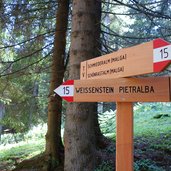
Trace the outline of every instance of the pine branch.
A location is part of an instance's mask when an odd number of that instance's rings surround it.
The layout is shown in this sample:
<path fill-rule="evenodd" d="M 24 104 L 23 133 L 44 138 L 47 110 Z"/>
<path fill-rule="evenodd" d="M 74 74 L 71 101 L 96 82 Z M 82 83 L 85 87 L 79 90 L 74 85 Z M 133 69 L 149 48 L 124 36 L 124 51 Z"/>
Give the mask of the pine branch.
<path fill-rule="evenodd" d="M 49 17 L 44 17 L 36 16 L 32 16 L 34 17 L 29 17 L 22 20 L 17 20 L 19 21 L 15 22 L 15 25 L 20 25 L 20 24 L 29 22 L 30 19 L 31 21 L 31 23 L 34 19 L 39 20 L 44 20 L 42 21 L 47 20 L 51 20 L 57 18 L 55 16 Z"/>
<path fill-rule="evenodd" d="M 159 1 L 153 2 L 143 3 L 140 2 L 140 4 L 147 5 L 155 5 L 163 2 L 163 0 Z M 120 4 L 112 2 L 108 2 L 101 0 L 103 1 L 100 0 L 98 0 L 96 1 L 100 1 L 104 4 L 109 4 L 115 6 L 120 5 Z M 114 0 L 114 1 L 115 1 L 116 0 Z"/>
<path fill-rule="evenodd" d="M 52 51 L 50 52 L 46 55 L 40 59 L 35 62 L 32 63 L 18 70 L 14 71 L 10 73 L 4 74 L 0 73 L 0 78 L 11 75 L 18 73 L 36 64 L 46 59 L 48 58 L 46 57 L 49 57 L 52 53 Z"/>
<path fill-rule="evenodd" d="M 124 15 L 128 16 L 133 15 L 137 15 L 141 13 L 137 12 L 139 13 L 134 12 L 136 13 L 116 13 L 108 11 L 102 11 L 102 13 L 115 15 L 119 15 L 123 16 Z"/>
<path fill-rule="evenodd" d="M 58 1 L 54 0 L 50 0 L 48 1 L 43 1 L 45 2 L 41 1 L 43 2 L 33 3 L 9 3 L 3 2 L 5 3 L 0 3 L 0 5 L 6 5 L 13 6 L 20 5 L 24 6 L 33 5 L 43 5 L 51 3 L 55 3 Z"/>
<path fill-rule="evenodd" d="M 25 15 L 28 16 L 28 14 L 34 16 L 32 15 L 37 15 L 39 11 L 39 15 L 41 11 L 45 11 L 44 12 L 46 15 L 47 13 L 52 7 L 56 7 L 57 5 L 58 4 L 53 4 L 53 6 L 51 6 L 40 8 L 42 7 L 33 9 L 28 9 L 24 8 L 23 10 L 21 9 L 20 9 L 16 11 L 15 9 L 11 9 L 8 13 L 5 13 L 1 14 L 0 18 L 3 20 L 6 20 L 7 16 L 8 18 L 12 17 L 23 16 Z"/>
<path fill-rule="evenodd" d="M 31 41 L 38 38 L 50 33 L 54 33 L 55 31 L 54 29 L 53 31 L 49 31 L 45 33 L 37 35 L 37 36 L 31 38 L 18 43 L 12 45 L 8 45 L 1 47 L 0 48 L 0 49 L 4 49 L 13 47 L 18 46 Z M 49 36 L 48 34 L 47 36 Z"/>
<path fill-rule="evenodd" d="M 154 36 L 142 37 L 129 36 L 121 35 L 115 32 L 108 27 L 103 24 L 101 25 L 106 28 L 110 31 L 110 33 L 103 30 L 102 31 L 103 33 L 117 37 L 119 37 L 125 39 L 135 39 L 139 40 L 137 39 L 148 40 L 146 39 L 150 40 L 148 39 L 154 39 L 158 38 L 158 36 Z M 171 34 L 167 34 L 169 35 L 163 35 L 163 37 L 167 37 L 171 36 Z"/>
<path fill-rule="evenodd" d="M 123 2 L 118 0 L 113 0 L 116 2 L 121 5 L 129 8 L 142 13 L 144 14 L 158 18 L 169 19 L 171 19 L 171 16 L 165 15 L 155 11 L 151 10 L 147 8 L 143 5 L 139 3 L 135 0 L 132 1 L 136 1 L 140 7 L 142 7 L 142 9 L 140 8 L 135 7 L 135 5 L 133 4 L 127 4 Z"/>
<path fill-rule="evenodd" d="M 54 43 L 51 43 L 35 51 L 34 52 L 24 56 L 13 61 L 6 62 L 4 63 L 9 63 L 9 66 L 0 73 L 0 75 L 4 73 L 11 68 L 13 64 L 23 59 L 25 59 L 34 55 L 35 54 L 39 53 L 40 52 L 44 49 L 53 44 Z M 2 61 L 1 63 L 3 63 Z"/>
<path fill-rule="evenodd" d="M 50 74 L 52 72 L 46 70 L 49 70 L 52 66 L 53 65 L 48 65 L 48 66 L 40 68 L 39 66 L 39 69 L 34 71 L 34 74 L 38 74 L 42 73 L 46 71 L 46 74 Z M 15 79 L 20 77 L 25 76 L 33 75 L 33 72 L 29 72 L 23 71 L 25 72 L 19 72 L 17 76 L 15 77 L 10 77 L 10 80 Z M 40 65 L 43 66 L 43 65 L 44 64 Z"/>

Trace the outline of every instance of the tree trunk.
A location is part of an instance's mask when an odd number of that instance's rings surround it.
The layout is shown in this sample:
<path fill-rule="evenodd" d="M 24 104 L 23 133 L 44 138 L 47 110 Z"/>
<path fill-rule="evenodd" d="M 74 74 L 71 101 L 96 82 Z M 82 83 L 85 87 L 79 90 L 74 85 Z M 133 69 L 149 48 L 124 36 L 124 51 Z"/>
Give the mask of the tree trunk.
<path fill-rule="evenodd" d="M 96 41 L 95 47 L 96 45 L 95 50 L 95 56 L 101 56 L 101 52 L 102 48 L 100 34 L 101 36 L 101 10 L 102 12 L 101 5 L 101 1 L 99 0 L 100 1 L 96 1 L 95 19 L 96 21 L 95 30 L 96 28 L 95 35 L 94 34 Z M 98 149 L 105 148 L 110 142 L 111 144 L 111 141 L 105 137 L 102 133 L 100 129 L 100 126 L 98 120 L 98 116 L 97 103 L 94 103 L 94 122 L 95 136 L 96 138 L 95 139 L 96 145 Z"/>
<path fill-rule="evenodd" d="M 49 169 L 47 170 L 54 170 L 54 169 L 57 165 L 61 165 L 63 162 L 63 147 L 61 137 L 61 120 L 62 102 L 61 98 L 58 96 L 54 96 L 54 89 L 59 86 L 63 82 L 64 72 L 64 58 L 65 54 L 66 38 L 67 26 L 68 22 L 69 0 L 58 0 L 58 8 L 56 18 L 56 28 L 54 44 L 54 50 L 52 62 L 51 76 L 50 89 L 49 101 L 48 110 L 48 130 L 46 136 L 46 154 L 49 158 Z"/>
<path fill-rule="evenodd" d="M 4 104 L 0 102 L 0 120 L 3 119 L 5 112 L 5 105 Z M 3 126 L 1 124 L 0 126 L 0 142 L 1 140 L 2 130 Z"/>
<path fill-rule="evenodd" d="M 66 117 L 65 134 L 64 145 L 65 143 L 65 164 L 64 171 L 90 171 L 94 170 L 96 160 L 95 153 L 95 143 L 94 120 L 94 106 L 89 103 L 70 103 L 67 107 Z M 72 28 L 71 38 L 70 61 L 70 79 L 79 79 L 80 71 L 80 62 L 91 58 L 95 56 L 96 41 L 95 40 L 95 20 L 96 0 L 88 0 L 84 1 L 80 0 L 73 0 L 73 5 Z"/>
<path fill-rule="evenodd" d="M 96 24 L 95 25 L 95 29 L 96 29 L 95 33 L 94 37 L 95 36 L 96 43 L 95 44 L 95 56 L 100 56 L 101 54 L 101 42 L 100 38 L 101 32 L 101 1 L 96 1 L 95 19 Z M 101 142 L 101 137 L 103 137 L 103 134 L 101 132 L 98 120 L 98 116 L 97 103 L 94 103 L 94 125 L 96 140 L 95 138 L 96 146 L 102 146 L 98 143 Z"/>

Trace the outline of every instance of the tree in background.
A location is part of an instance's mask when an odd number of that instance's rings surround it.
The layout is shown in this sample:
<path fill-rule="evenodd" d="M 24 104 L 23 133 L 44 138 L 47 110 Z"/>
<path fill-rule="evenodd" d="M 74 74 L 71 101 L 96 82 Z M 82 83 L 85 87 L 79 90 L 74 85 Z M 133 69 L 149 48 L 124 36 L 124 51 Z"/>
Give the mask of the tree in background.
<path fill-rule="evenodd" d="M 116 0 L 112 1 L 112 0 L 104 1 L 103 0 L 102 22 L 103 47 L 102 49 L 104 53 L 108 50 L 115 50 L 115 47 L 119 48 L 131 46 L 147 41 L 160 37 L 165 39 L 169 41 L 170 39 L 170 29 L 169 25 L 171 17 L 170 12 L 170 1 L 166 0 L 163 1 L 153 0 L 149 2 L 148 0 L 140 0 L 142 1 L 133 0 L 129 1 L 129 0 L 124 1 Z M 108 16 L 108 21 L 110 22 L 105 22 L 105 16 Z"/>
<path fill-rule="evenodd" d="M 0 18 L 1 20 L 1 32 L 0 37 L 1 41 L 0 46 L 0 82 L 4 83 L 5 96 L 10 100 L 10 103 L 6 104 L 6 110 L 5 115 L 3 120 L 3 124 L 18 131 L 22 130 L 27 131 L 30 127 L 47 120 L 46 114 L 46 110 L 47 106 L 45 106 L 47 99 L 48 94 L 49 70 L 50 66 L 49 61 L 51 60 L 52 48 L 53 37 L 52 36 L 54 23 L 52 18 L 49 20 L 49 15 L 53 16 L 53 10 L 56 9 L 56 3 L 48 2 L 50 3 L 45 2 L 31 1 L 29 3 L 26 1 L 17 1 L 9 1 L 7 2 L 1 1 L 0 5 L 2 9 Z M 17 93 L 19 91 L 9 92 L 10 86 L 14 87 L 14 89 L 19 89 L 22 93 L 22 95 L 18 96 Z M 13 94 L 13 97 L 10 95 Z"/>
<path fill-rule="evenodd" d="M 65 50 L 66 48 L 66 35 L 68 22 L 69 4 L 69 0 L 58 0 L 58 6 L 56 18 L 56 27 L 54 43 L 54 47 L 52 61 L 51 72 L 50 91 L 48 109 L 48 130 L 46 136 L 46 154 L 49 158 L 49 162 L 48 171 L 53 171 L 55 167 L 59 166 L 60 164 L 61 169 L 58 170 L 63 170 L 61 166 L 62 164 L 63 166 L 64 155 L 64 151 L 62 143 L 61 134 L 61 121 L 62 105 L 62 101 L 61 97 L 57 96 L 54 95 L 54 89 L 60 85 L 62 84 L 65 70 L 64 69 L 64 62 L 66 54 Z"/>
<path fill-rule="evenodd" d="M 96 6 L 95 13 L 95 33 L 91 36 L 94 36 L 95 42 L 94 56 L 92 58 L 101 56 L 102 52 L 102 40 L 101 35 L 102 31 L 101 27 L 102 23 L 101 24 L 102 16 L 102 2 L 100 1 L 96 1 L 95 8 Z M 98 106 L 102 105 L 98 103 L 91 103 L 94 109 L 94 123 L 95 139 L 96 149 L 102 149 L 106 147 L 109 143 L 110 141 L 102 134 L 99 123 L 98 116 L 99 115 L 98 110 Z"/>
<path fill-rule="evenodd" d="M 54 96 L 53 90 L 62 83 L 64 74 L 64 62 L 66 55 L 66 35 L 68 19 L 69 1 L 67 0 L 63 1 L 59 0 L 60 1 L 39 2 L 34 0 L 30 2 L 24 1 L 21 3 L 17 1 L 9 3 L 3 3 L 1 4 L 5 9 L 1 19 L 5 20 L 4 25 L 4 32 L 6 33 L 0 35 L 2 39 L 4 38 L 1 48 L 0 71 L 1 83 L 3 79 L 4 90 L 7 92 L 9 85 L 17 85 L 23 94 L 23 95 L 17 91 L 11 91 L 16 100 L 9 96 L 10 91 L 8 91 L 8 97 L 10 101 L 8 108 L 13 110 L 13 113 L 6 112 L 6 116 L 4 120 L 3 124 L 12 127 L 11 122 L 16 123 L 18 120 L 18 125 L 22 124 L 26 131 L 30 129 L 30 125 L 34 126 L 35 124 L 39 123 L 43 120 L 46 121 L 46 101 L 48 93 L 49 74 L 51 73 L 50 91 L 49 95 L 48 118 L 48 131 L 46 137 L 46 149 L 45 153 L 46 157 L 44 165 L 46 165 L 46 161 L 48 160 L 47 164 L 47 168 L 43 166 L 43 169 L 52 170 L 58 166 L 62 169 L 64 153 L 60 131 L 61 129 L 61 119 L 62 103 L 61 98 Z M 31 163 L 36 166 L 40 165 L 42 159 L 39 158 L 40 162 L 31 160 L 22 164 L 21 167 L 30 167 Z M 57 10 L 56 17 L 52 15 Z M 51 65 L 51 55 L 53 52 L 52 63 Z M 55 40 L 52 38 L 55 32 Z M 7 78 L 8 84 L 4 84 Z M 8 32 L 12 37 L 6 35 Z M 53 51 L 52 50 L 53 40 L 54 42 Z M 7 51 L 11 56 L 7 56 Z M 56 29 L 54 27 L 56 21 Z M 16 111 L 20 111 L 16 115 Z M 15 117 L 11 117 L 11 115 L 15 115 Z M 16 121 L 12 119 L 16 117 Z M 51 72 L 48 71 L 51 67 Z"/>

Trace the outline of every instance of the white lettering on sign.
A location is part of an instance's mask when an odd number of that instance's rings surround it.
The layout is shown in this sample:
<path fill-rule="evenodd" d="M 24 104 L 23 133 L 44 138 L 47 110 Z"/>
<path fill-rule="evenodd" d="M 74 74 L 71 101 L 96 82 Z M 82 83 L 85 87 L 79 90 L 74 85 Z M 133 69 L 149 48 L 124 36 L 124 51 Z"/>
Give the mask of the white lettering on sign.
<path fill-rule="evenodd" d="M 59 96 L 64 97 L 74 96 L 74 85 L 62 85 L 60 86 L 56 89 L 53 91 L 59 95 Z"/>
<path fill-rule="evenodd" d="M 164 47 L 157 48 L 153 50 L 153 58 L 154 56 L 153 61 L 155 63 L 165 61 L 171 60 L 171 45 L 166 45 L 168 46 L 162 46 Z"/>

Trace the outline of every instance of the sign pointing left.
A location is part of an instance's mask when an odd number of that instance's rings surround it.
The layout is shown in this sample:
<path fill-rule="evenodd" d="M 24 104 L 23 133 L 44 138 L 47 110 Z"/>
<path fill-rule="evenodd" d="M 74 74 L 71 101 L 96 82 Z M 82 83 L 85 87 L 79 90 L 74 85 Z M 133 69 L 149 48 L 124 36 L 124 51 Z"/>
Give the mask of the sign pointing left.
<path fill-rule="evenodd" d="M 67 101 L 70 102 L 115 102 L 113 101 L 120 102 L 170 102 L 171 100 L 171 78 L 169 77 L 150 77 L 145 78 L 121 78 L 111 79 L 83 80 L 69 80 L 64 83 L 60 86 L 54 90 L 57 94 Z"/>
<path fill-rule="evenodd" d="M 64 99 L 69 102 L 73 102 L 74 90 L 74 80 L 69 80 L 65 82 L 60 86 L 55 89 L 54 92 L 60 96 Z"/>

